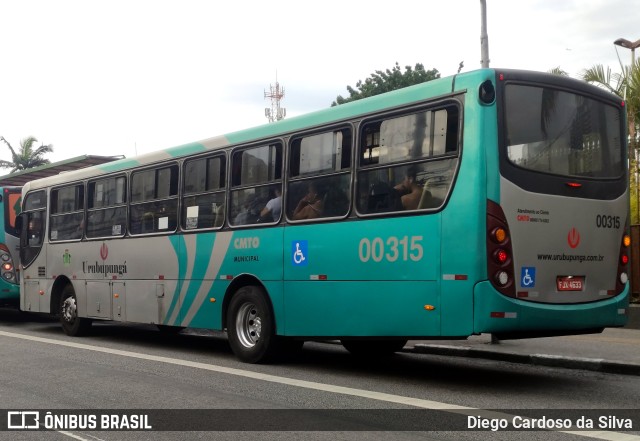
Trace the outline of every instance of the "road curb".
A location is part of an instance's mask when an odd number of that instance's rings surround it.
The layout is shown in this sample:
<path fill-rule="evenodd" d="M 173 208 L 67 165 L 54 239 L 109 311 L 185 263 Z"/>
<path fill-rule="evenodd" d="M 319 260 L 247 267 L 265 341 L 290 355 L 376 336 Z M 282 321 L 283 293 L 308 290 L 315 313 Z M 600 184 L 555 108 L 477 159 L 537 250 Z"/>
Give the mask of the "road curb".
<path fill-rule="evenodd" d="M 416 344 L 412 347 L 406 347 L 403 351 L 425 354 L 451 356 L 482 359 L 543 366 L 585 370 L 626 375 L 640 376 L 640 364 L 589 358 L 571 357 L 543 354 L 521 354 L 509 352 L 502 352 L 483 349 L 477 349 L 466 346 Z"/>
<path fill-rule="evenodd" d="M 640 329 L 640 303 L 633 303 L 629 305 L 628 312 L 628 320 L 627 324 L 624 328 L 633 329 Z"/>

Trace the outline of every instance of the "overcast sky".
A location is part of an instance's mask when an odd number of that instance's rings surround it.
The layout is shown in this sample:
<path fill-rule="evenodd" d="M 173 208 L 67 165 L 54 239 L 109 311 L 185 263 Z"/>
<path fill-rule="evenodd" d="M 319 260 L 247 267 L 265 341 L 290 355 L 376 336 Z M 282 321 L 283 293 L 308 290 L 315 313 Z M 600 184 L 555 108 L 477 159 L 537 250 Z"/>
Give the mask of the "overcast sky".
<path fill-rule="evenodd" d="M 455 73 L 462 60 L 466 72 L 480 67 L 480 0 L 398 0 L 394 1 L 362 0 L 285 1 L 143 0 L 0 0 L 0 133 L 16 148 L 23 137 L 34 136 L 44 144 L 53 144 L 55 152 L 47 157 L 54 161 L 81 155 L 124 155 L 128 157 L 267 123 L 263 110 L 271 104 L 263 95 L 276 80 L 286 89 L 282 104 L 289 117 L 328 107 L 338 94 L 349 96 L 346 87 L 367 78 L 373 71 L 420 63 L 447 76 Z M 640 0 L 487 0 L 490 66 L 545 71 L 558 66 L 577 78 L 583 69 L 602 63 L 621 71 L 613 41 L 621 37 L 634 41 L 640 38 Z M 617 48 L 621 60 L 628 65 L 632 56 L 628 49 Z M 0 143 L 0 159 L 11 159 L 8 149 Z"/>

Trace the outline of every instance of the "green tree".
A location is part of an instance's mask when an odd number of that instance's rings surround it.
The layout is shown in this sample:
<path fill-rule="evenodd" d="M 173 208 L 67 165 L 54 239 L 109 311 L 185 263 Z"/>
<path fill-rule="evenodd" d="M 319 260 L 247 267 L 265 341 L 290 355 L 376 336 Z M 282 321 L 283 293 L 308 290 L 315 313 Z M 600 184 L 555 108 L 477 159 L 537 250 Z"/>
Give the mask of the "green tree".
<path fill-rule="evenodd" d="M 411 66 L 405 66 L 405 72 L 402 71 L 397 61 L 395 65 L 391 70 L 387 69 L 386 71 L 377 70 L 364 81 L 359 80 L 356 84 L 355 88 L 346 86 L 350 96 L 345 98 L 338 94 L 336 100 L 330 106 L 334 106 L 350 102 L 417 84 L 440 78 L 440 74 L 437 69 L 426 70 L 422 64 L 417 63 L 413 69 Z"/>
<path fill-rule="evenodd" d="M 20 147 L 17 152 L 5 138 L 0 136 L 0 140 L 6 144 L 11 152 L 12 157 L 12 161 L 0 160 L 0 168 L 12 168 L 11 173 L 36 167 L 51 163 L 48 159 L 44 158 L 44 154 L 53 152 L 53 146 L 41 144 L 40 146 L 34 149 L 34 144 L 37 143 L 37 139 L 32 136 L 26 138 L 20 141 Z"/>
<path fill-rule="evenodd" d="M 640 132 L 640 60 L 637 59 L 633 67 L 627 70 L 626 77 L 627 92 L 626 99 L 629 113 L 632 117 L 634 125 L 634 145 L 636 148 L 640 148 L 639 141 L 640 136 L 638 136 Z"/>

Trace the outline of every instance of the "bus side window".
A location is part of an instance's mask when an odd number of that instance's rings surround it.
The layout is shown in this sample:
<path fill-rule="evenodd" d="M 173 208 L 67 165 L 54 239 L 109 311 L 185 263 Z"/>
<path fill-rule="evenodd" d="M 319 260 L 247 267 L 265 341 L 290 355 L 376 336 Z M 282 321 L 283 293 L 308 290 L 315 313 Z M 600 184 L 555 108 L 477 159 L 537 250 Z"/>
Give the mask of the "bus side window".
<path fill-rule="evenodd" d="M 291 157 L 289 163 L 289 172 L 290 180 L 286 198 L 287 216 L 290 220 L 297 221 L 316 219 L 341 217 L 346 216 L 349 211 L 350 203 L 352 132 L 349 128 L 346 128 L 302 137 L 294 138 L 290 145 Z"/>
<path fill-rule="evenodd" d="M 87 238 L 116 237 L 122 237 L 126 232 L 126 200 L 126 178 L 123 176 L 118 176 L 88 182 L 88 197 L 86 233 Z"/>
<path fill-rule="evenodd" d="M 225 191 L 226 181 L 226 156 L 217 155 L 212 157 L 199 158 L 187 161 L 183 165 L 184 177 L 181 221 L 183 230 L 189 230 L 209 228 L 220 228 L 224 222 Z"/>
<path fill-rule="evenodd" d="M 231 161 L 232 177 L 232 187 L 228 206 L 229 210 L 229 223 L 233 226 L 238 226 L 262 223 L 268 223 L 272 224 L 279 221 L 271 216 L 262 217 L 261 214 L 269 201 L 275 197 L 276 189 L 281 189 L 283 158 L 283 150 L 280 142 L 251 148 L 239 149 L 233 152 Z"/>
<path fill-rule="evenodd" d="M 167 233 L 174 232 L 177 227 L 178 184 L 178 165 L 172 164 L 133 173 L 131 180 L 131 198 L 129 227 L 131 234 L 146 234 L 163 232 Z"/>
<path fill-rule="evenodd" d="M 74 185 L 58 188 L 51 191 L 51 211 L 50 218 L 49 237 L 51 241 L 78 240 L 82 238 L 84 231 L 85 222 L 84 215 L 84 184 L 74 184 Z"/>
<path fill-rule="evenodd" d="M 360 142 L 359 168 L 357 177 L 358 187 L 357 211 L 362 214 L 369 214 L 410 211 L 440 208 L 444 202 L 449 191 L 457 164 L 459 110 L 457 104 L 449 104 L 442 107 L 385 119 L 380 119 L 365 123 L 361 129 Z"/>

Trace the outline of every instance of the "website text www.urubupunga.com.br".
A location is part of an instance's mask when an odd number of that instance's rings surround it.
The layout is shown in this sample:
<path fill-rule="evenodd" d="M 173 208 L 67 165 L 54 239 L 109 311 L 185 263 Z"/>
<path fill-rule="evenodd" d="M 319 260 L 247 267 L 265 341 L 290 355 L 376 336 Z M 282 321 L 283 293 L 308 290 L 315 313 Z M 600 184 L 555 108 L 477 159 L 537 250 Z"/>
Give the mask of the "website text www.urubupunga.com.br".
<path fill-rule="evenodd" d="M 538 254 L 538 261 L 563 261 L 583 263 L 584 262 L 600 262 L 604 261 L 604 255 L 575 255 L 567 254 L 561 253 L 563 254 Z"/>

